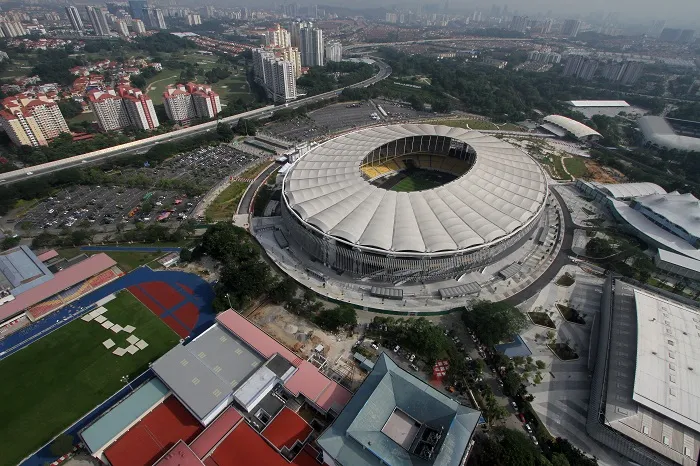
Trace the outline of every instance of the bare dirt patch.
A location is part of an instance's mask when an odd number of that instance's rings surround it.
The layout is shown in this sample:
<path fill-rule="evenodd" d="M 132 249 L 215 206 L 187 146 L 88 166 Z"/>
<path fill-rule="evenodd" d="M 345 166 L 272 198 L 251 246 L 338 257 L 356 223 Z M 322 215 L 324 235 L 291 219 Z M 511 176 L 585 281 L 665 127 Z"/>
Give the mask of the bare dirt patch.
<path fill-rule="evenodd" d="M 588 174 L 585 178 L 588 180 L 604 183 L 617 183 L 625 181 L 625 176 L 620 172 L 609 167 L 603 167 L 596 162 L 588 159 L 585 164 Z"/>

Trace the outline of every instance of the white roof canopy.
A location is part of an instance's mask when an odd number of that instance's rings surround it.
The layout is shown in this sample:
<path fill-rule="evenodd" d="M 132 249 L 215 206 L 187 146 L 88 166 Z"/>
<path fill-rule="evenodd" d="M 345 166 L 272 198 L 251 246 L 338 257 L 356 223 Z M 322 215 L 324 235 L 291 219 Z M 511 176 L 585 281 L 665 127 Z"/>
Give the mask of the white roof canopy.
<path fill-rule="evenodd" d="M 354 245 L 388 251 L 424 253 L 432 253 L 476 248 L 510 235 L 531 222 L 543 207 L 547 191 L 546 180 L 539 166 L 521 150 L 497 138 L 466 129 L 424 124 L 406 124 L 371 128 L 347 134 L 328 141 L 305 154 L 286 175 L 284 194 L 289 206 L 302 221 L 314 226 L 323 233 Z M 431 190 L 407 193 L 384 190 L 371 184 L 362 177 L 360 167 L 365 157 L 375 149 L 395 140 L 413 136 L 445 136 L 468 144 L 476 151 L 476 161 L 468 172 L 456 180 Z"/>
<path fill-rule="evenodd" d="M 603 137 L 600 133 L 596 131 L 584 124 L 570 118 L 559 115 L 550 115 L 544 118 L 545 122 L 553 124 L 562 128 L 572 134 L 577 138 L 581 138 L 591 136 L 596 136 Z"/>

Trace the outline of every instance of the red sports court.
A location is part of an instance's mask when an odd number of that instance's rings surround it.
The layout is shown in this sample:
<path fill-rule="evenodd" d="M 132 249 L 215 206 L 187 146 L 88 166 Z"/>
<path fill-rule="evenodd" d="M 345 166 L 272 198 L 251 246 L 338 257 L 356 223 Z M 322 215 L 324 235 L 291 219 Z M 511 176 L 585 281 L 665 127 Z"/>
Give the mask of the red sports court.
<path fill-rule="evenodd" d="M 105 456 L 113 466 L 142 466 L 151 465 L 181 439 L 188 443 L 203 430 L 199 423 L 174 396 L 170 396 L 160 405 L 148 414 L 105 450 Z"/>
<path fill-rule="evenodd" d="M 191 293 L 191 289 L 179 284 L 175 287 L 165 282 L 153 281 L 131 286 L 127 289 L 149 309 L 158 316 L 174 331 L 182 338 L 188 337 L 196 326 L 200 315 L 198 306 L 191 302 L 186 302 L 186 297 L 182 293 Z M 184 291 L 178 291 L 181 287 Z"/>

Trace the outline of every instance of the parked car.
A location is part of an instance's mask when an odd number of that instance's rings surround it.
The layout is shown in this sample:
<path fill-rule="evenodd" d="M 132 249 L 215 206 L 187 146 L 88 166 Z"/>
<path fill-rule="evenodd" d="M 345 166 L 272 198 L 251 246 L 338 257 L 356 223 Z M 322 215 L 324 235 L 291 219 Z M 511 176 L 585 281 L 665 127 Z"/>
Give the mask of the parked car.
<path fill-rule="evenodd" d="M 398 345 L 397 344 L 393 350 L 393 352 L 398 354 L 399 350 L 400 350 L 400 346 Z"/>
<path fill-rule="evenodd" d="M 518 407 L 516 403 L 514 402 L 516 401 L 511 401 L 510 403 L 513 408 L 516 412 L 518 411 Z"/>
<path fill-rule="evenodd" d="M 530 434 L 534 433 L 529 423 L 525 423 L 524 426 L 525 430 Z"/>
<path fill-rule="evenodd" d="M 379 345 L 378 347 L 377 343 L 372 343 L 371 346 L 374 350 L 379 350 Z"/>
<path fill-rule="evenodd" d="M 537 440 L 534 435 L 530 435 L 531 439 L 536 447 L 537 446 L 539 445 L 539 444 Z"/>
<path fill-rule="evenodd" d="M 416 357 L 416 355 L 415 354 L 411 354 L 409 358 L 409 362 L 413 363 Z"/>
<path fill-rule="evenodd" d="M 417 371 L 419 370 L 417 366 L 415 364 L 411 364 L 410 367 L 413 371 Z"/>

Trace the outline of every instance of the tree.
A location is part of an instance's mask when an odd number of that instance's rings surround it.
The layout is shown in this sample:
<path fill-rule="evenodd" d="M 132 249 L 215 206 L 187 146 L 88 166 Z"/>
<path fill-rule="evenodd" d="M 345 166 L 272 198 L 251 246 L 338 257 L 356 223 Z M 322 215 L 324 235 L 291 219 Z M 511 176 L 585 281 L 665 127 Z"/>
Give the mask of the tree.
<path fill-rule="evenodd" d="M 551 458 L 550 461 L 552 465 L 553 466 L 570 466 L 570 464 L 568 460 L 564 454 L 560 453 L 554 453 Z"/>
<path fill-rule="evenodd" d="M 68 434 L 64 433 L 58 436 L 54 439 L 50 445 L 50 451 L 53 456 L 59 457 L 63 455 L 72 451 L 73 447 L 74 437 Z"/>
<path fill-rule="evenodd" d="M 58 104 L 60 110 L 65 119 L 73 118 L 81 114 L 83 110 L 82 105 L 74 100 L 70 98 L 69 100 L 63 101 Z"/>
<path fill-rule="evenodd" d="M 537 360 L 536 362 L 536 366 L 538 369 L 539 370 L 544 370 L 546 367 L 546 363 L 540 360 Z"/>
<path fill-rule="evenodd" d="M 602 238 L 595 237 L 590 240 L 585 247 L 586 255 L 593 258 L 603 258 L 608 257 L 612 255 L 616 252 L 609 241 Z"/>
<path fill-rule="evenodd" d="M 519 392 L 522 384 L 522 380 L 520 376 L 514 370 L 508 370 L 503 380 L 503 390 L 506 395 L 515 397 Z"/>
<path fill-rule="evenodd" d="M 518 367 L 524 364 L 525 360 L 524 357 L 520 356 L 516 356 L 512 358 L 513 363 L 515 367 Z"/>
<path fill-rule="evenodd" d="M 469 465 L 479 466 L 483 465 L 496 466 L 542 466 L 546 464 L 544 457 L 539 450 L 532 442 L 524 432 L 517 430 L 508 429 L 504 427 L 495 427 L 491 432 L 489 436 L 485 438 L 480 437 L 469 460 Z"/>
<path fill-rule="evenodd" d="M 257 124 L 252 120 L 241 118 L 238 121 L 236 128 L 236 133 L 243 135 L 248 135 L 255 136 L 257 129 Z"/>
<path fill-rule="evenodd" d="M 223 141 L 228 142 L 234 138 L 235 134 L 233 130 L 229 124 L 225 123 L 219 123 L 217 126 L 217 134 L 219 138 Z"/>
<path fill-rule="evenodd" d="M 507 417 L 509 413 L 505 407 L 501 405 L 495 397 L 493 393 L 489 391 L 486 395 L 484 401 L 485 401 L 484 412 L 488 420 L 490 426 L 496 422 Z"/>
<path fill-rule="evenodd" d="M 2 241 L 0 245 L 0 250 L 5 250 L 10 249 L 20 244 L 21 238 L 18 236 L 6 236 Z"/>
<path fill-rule="evenodd" d="M 130 81 L 132 86 L 140 89 L 145 90 L 147 86 L 147 83 L 146 78 L 139 74 L 132 74 L 130 77 Z"/>
<path fill-rule="evenodd" d="M 462 317 L 465 324 L 474 331 L 480 340 L 487 346 L 493 346 L 501 341 L 509 339 L 514 335 L 520 332 L 526 325 L 526 316 L 516 308 L 511 305 L 504 302 L 491 302 L 483 300 L 474 303 L 470 309 L 466 310 L 462 313 Z"/>
<path fill-rule="evenodd" d="M 297 284 L 293 279 L 286 277 L 271 287 L 269 294 L 270 299 L 277 304 L 288 301 L 295 297 L 297 289 Z"/>
<path fill-rule="evenodd" d="M 348 304 L 342 304 L 334 308 L 322 310 L 315 318 L 314 321 L 317 325 L 325 330 L 332 331 L 337 331 L 344 327 L 357 324 L 357 317 L 355 308 Z"/>

